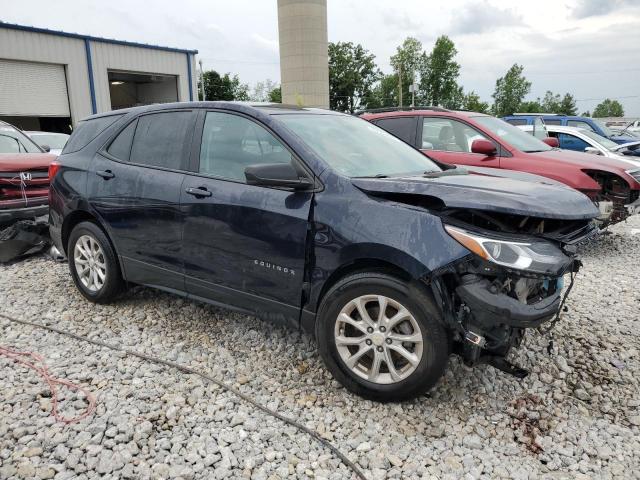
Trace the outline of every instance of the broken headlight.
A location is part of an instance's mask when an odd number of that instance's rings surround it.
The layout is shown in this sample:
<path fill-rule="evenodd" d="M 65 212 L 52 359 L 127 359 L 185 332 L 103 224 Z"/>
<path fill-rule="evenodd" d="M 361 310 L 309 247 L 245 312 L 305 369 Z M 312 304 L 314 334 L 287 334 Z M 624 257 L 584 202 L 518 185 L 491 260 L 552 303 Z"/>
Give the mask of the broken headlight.
<path fill-rule="evenodd" d="M 560 249 L 548 241 L 537 239 L 525 240 L 508 240 L 504 238 L 493 238 L 486 236 L 457 227 L 445 225 L 445 230 L 457 241 L 475 254 L 488 261 L 512 269 L 529 271 L 542 274 L 554 274 L 570 260 Z"/>

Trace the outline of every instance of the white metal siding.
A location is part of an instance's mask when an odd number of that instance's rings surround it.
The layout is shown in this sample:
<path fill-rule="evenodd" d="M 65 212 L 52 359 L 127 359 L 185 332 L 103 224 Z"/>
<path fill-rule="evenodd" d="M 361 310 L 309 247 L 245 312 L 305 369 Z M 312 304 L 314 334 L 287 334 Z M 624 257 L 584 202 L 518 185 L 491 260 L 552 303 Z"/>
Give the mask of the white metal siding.
<path fill-rule="evenodd" d="M 92 41 L 91 46 L 97 108 L 99 112 L 111 110 L 111 101 L 109 91 L 108 70 L 128 71 L 134 73 L 169 75 L 177 75 L 178 101 L 189 101 L 189 95 L 187 53 L 158 50 Z"/>
<path fill-rule="evenodd" d="M 65 70 L 63 65 L 26 62 L 12 60 L 0 59 L 0 111 L 0 115 L 37 116 L 58 116 L 65 117 L 70 115 Z"/>

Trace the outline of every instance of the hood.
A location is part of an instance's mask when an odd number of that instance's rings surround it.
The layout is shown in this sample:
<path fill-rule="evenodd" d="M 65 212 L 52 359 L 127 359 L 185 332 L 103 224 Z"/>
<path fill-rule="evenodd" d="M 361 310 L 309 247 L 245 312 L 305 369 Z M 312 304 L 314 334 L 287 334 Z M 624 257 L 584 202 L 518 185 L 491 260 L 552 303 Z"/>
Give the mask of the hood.
<path fill-rule="evenodd" d="M 625 143 L 617 145 L 617 146 L 612 148 L 612 150 L 617 151 L 627 148 L 628 148 L 640 145 L 640 141 L 631 141 L 626 143 Z"/>
<path fill-rule="evenodd" d="M 563 183 L 550 178 L 526 172 L 503 169 L 465 165 L 459 165 L 455 168 L 465 170 L 472 174 L 477 175 L 495 177 L 508 178 L 531 182 L 535 182 L 548 185 L 554 185 L 571 189 L 567 185 Z"/>
<path fill-rule="evenodd" d="M 0 171 L 23 171 L 35 169 L 46 169 L 52 161 L 56 159 L 58 156 L 47 153 L 25 153 L 21 154 L 0 154 Z"/>
<path fill-rule="evenodd" d="M 548 151 L 532 153 L 527 154 L 539 159 L 547 159 L 556 163 L 562 163 L 569 164 L 584 169 L 597 169 L 617 173 L 638 167 L 637 161 L 629 160 L 625 158 L 615 158 L 567 150 L 554 149 Z"/>
<path fill-rule="evenodd" d="M 500 177 L 493 177 L 465 174 L 427 178 L 420 176 L 385 178 L 351 178 L 352 184 L 364 192 L 372 194 L 397 194 L 418 195 L 441 201 L 448 208 L 472 209 L 543 218 L 569 220 L 591 219 L 597 217 L 599 212 L 592 202 L 582 193 L 567 187 Z"/>
<path fill-rule="evenodd" d="M 637 141 L 637 137 L 632 136 L 627 134 L 617 135 L 618 134 L 614 134 L 609 137 L 608 138 L 617 143 L 624 142 L 632 142 Z"/>

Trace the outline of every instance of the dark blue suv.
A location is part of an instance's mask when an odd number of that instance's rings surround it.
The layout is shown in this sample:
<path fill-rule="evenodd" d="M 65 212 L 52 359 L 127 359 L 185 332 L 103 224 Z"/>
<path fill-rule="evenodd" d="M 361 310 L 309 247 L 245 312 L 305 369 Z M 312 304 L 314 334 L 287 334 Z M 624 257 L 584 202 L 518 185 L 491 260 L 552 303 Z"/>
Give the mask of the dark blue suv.
<path fill-rule="evenodd" d="M 71 275 L 80 292 L 92 302 L 109 303 L 129 284 L 146 285 L 186 297 L 228 307 L 315 333 L 321 355 L 332 374 L 349 389 L 368 398 L 384 401 L 410 398 L 432 387 L 442 375 L 450 353 L 459 353 L 467 364 L 487 363 L 518 376 L 527 372 L 504 360 L 511 347 L 519 345 L 526 329 L 538 327 L 556 316 L 562 303 L 564 274 L 574 275 L 579 267 L 574 244 L 594 232 L 591 220 L 599 213 L 585 195 L 557 183 L 518 173 L 480 169 L 465 170 L 437 163 L 382 129 L 356 117 L 328 111 L 286 106 L 204 102 L 142 107 L 92 116 L 79 123 L 58 161 L 51 168 L 50 232 L 57 248 L 68 256 Z"/>
<path fill-rule="evenodd" d="M 516 114 L 503 117 L 504 120 L 513 125 L 533 125 L 536 119 L 542 118 L 546 125 L 554 125 L 575 127 L 590 130 L 619 144 L 639 141 L 637 137 L 622 134 L 611 129 L 598 119 L 589 117 L 559 115 L 553 114 L 533 114 L 529 115 L 525 114 Z"/>

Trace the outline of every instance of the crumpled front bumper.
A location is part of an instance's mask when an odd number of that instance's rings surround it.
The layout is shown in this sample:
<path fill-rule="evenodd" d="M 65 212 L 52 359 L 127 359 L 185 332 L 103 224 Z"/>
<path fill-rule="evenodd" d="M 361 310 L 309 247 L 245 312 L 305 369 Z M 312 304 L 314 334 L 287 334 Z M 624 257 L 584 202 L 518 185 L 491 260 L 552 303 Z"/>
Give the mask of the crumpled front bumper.
<path fill-rule="evenodd" d="M 631 215 L 640 214 L 640 198 L 637 199 L 637 200 L 629 204 L 625 205 L 625 209 L 626 209 L 629 215 Z"/>
<path fill-rule="evenodd" d="M 456 288 L 456 292 L 469 308 L 477 324 L 484 326 L 503 324 L 518 328 L 536 328 L 552 318 L 559 310 L 562 297 L 561 289 L 547 297 L 533 304 L 525 304 L 503 293 L 493 293 L 490 288 L 492 283 L 487 280 L 483 279 L 466 285 L 461 285 Z"/>

